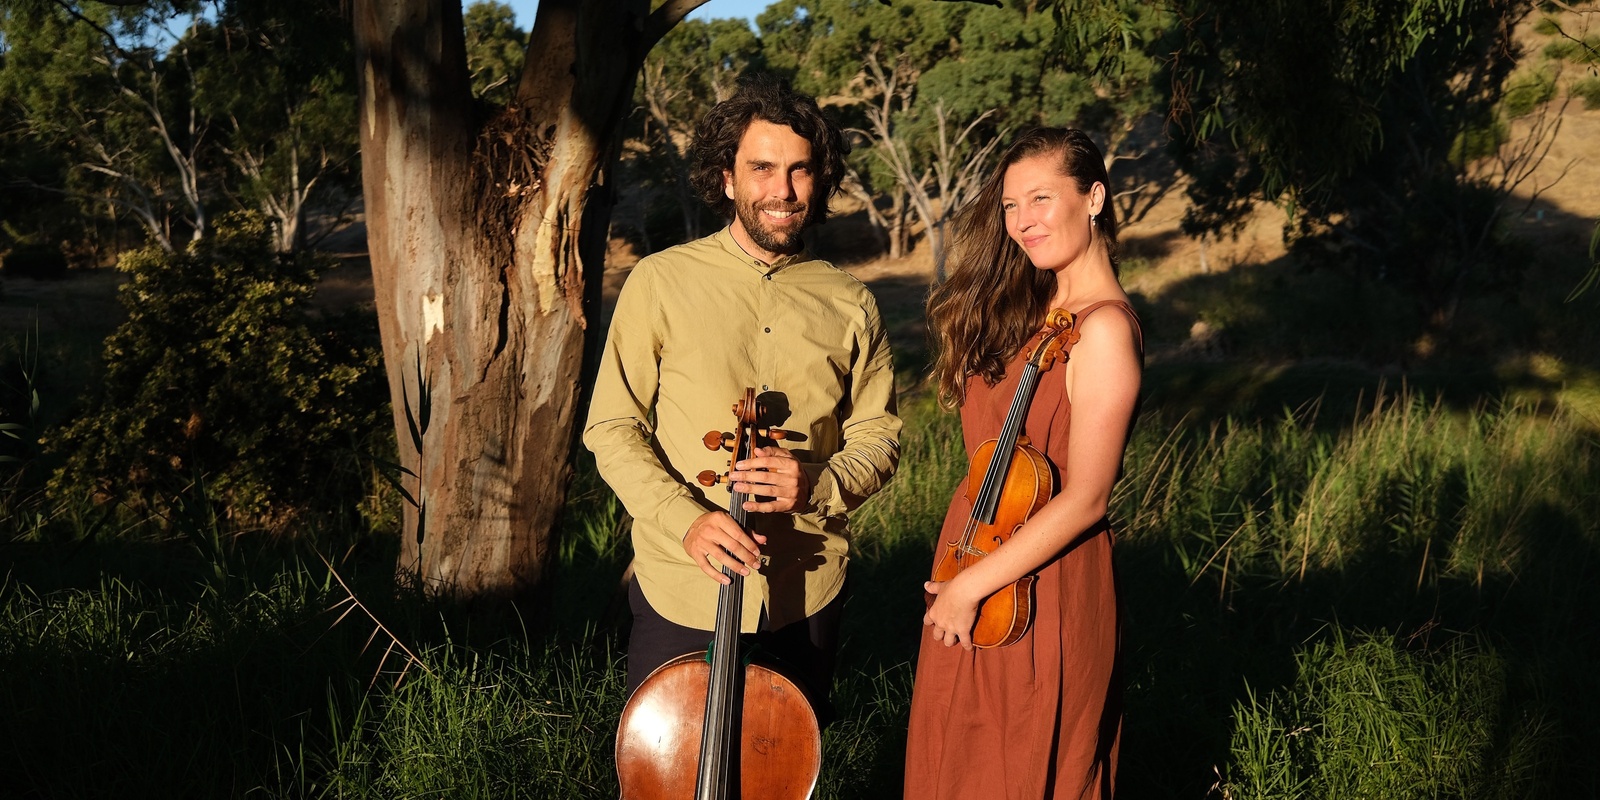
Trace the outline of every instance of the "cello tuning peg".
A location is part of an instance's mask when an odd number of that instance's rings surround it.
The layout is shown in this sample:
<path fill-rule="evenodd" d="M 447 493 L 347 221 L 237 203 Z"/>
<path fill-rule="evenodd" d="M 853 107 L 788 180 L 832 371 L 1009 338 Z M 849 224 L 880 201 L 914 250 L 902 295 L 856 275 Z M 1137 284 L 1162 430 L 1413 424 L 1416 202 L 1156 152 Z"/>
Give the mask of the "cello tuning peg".
<path fill-rule="evenodd" d="M 721 432 L 713 430 L 706 433 L 702 439 L 702 443 L 708 450 L 731 449 L 731 444 L 734 438 L 734 434 L 727 432 Z"/>
<path fill-rule="evenodd" d="M 706 487 L 711 487 L 722 482 L 726 482 L 727 476 L 718 474 L 710 470 L 706 470 L 699 473 L 696 478 L 698 483 Z"/>
<path fill-rule="evenodd" d="M 761 435 L 775 441 L 779 441 L 788 439 L 793 436 L 793 432 L 788 431 L 776 428 L 770 428 L 761 431 Z"/>

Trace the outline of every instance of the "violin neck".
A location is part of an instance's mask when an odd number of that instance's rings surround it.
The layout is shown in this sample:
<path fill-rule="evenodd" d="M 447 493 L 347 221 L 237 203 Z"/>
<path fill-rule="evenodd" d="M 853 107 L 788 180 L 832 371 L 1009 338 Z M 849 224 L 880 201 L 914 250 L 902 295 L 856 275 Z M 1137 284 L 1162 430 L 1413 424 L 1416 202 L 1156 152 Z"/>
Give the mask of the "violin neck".
<path fill-rule="evenodd" d="M 974 504 L 972 519 L 985 524 L 992 524 L 995 518 L 1005 477 L 1009 469 L 1017 440 L 1025 425 L 1028 408 L 1039 381 L 1041 371 L 1038 365 L 1030 361 L 1024 368 L 1018 386 Z"/>

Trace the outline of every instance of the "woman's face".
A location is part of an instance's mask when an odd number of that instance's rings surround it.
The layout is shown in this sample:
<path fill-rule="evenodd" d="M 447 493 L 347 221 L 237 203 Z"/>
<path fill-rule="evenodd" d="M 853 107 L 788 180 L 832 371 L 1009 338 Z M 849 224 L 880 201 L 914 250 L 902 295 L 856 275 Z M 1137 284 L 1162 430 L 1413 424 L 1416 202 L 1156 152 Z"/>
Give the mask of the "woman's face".
<path fill-rule="evenodd" d="M 1059 171 L 1060 155 L 1044 154 L 1019 161 L 1007 168 L 1002 187 L 1002 206 L 1007 234 L 1021 246 L 1034 266 L 1041 269 L 1060 270 L 1074 263 L 1087 252 L 1091 244 L 1091 216 L 1099 213 L 1104 201 L 1105 187 L 1096 181 L 1088 193 L 1079 193 L 1075 180 Z"/>

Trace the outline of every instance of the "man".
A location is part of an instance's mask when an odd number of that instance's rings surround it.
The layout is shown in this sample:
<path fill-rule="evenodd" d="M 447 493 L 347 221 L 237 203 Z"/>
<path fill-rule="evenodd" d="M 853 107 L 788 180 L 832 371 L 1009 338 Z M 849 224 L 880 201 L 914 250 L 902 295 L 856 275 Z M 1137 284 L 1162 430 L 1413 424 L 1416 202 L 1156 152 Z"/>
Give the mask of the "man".
<path fill-rule="evenodd" d="M 647 257 L 637 264 L 618 298 L 590 407 L 583 442 L 595 453 L 599 470 L 634 518 L 635 577 L 629 591 L 634 620 L 628 648 L 628 694 L 658 666 L 678 656 L 707 648 L 725 565 L 746 577 L 741 629 L 786 666 L 824 710 L 831 685 L 849 544 L 846 514 L 890 479 L 898 463 L 900 421 L 896 415 L 891 358 L 874 299 L 861 282 L 807 253 L 801 233 L 826 217 L 828 200 L 838 187 L 848 146 L 838 128 L 821 114 L 814 100 L 769 77 L 744 81 L 734 96 L 713 109 L 695 132 L 693 183 L 704 200 L 732 223 L 714 235 Z M 798 434 L 733 465 L 729 478 L 737 491 L 749 493 L 750 533 L 725 512 L 730 496 L 725 483 L 706 490 L 692 481 L 701 470 L 728 471 L 728 452 L 707 450 L 701 439 L 709 431 L 731 431 L 735 420 L 730 409 L 749 386 L 771 413 L 762 423 Z"/>

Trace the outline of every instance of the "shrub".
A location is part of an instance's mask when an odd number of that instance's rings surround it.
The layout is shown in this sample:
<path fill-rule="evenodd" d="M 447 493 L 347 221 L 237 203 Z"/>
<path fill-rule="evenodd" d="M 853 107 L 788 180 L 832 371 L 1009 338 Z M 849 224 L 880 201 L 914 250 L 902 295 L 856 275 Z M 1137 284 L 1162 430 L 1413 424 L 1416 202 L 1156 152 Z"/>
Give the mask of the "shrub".
<path fill-rule="evenodd" d="M 1588 77 L 1574 82 L 1571 87 L 1571 93 L 1583 100 L 1584 108 L 1588 110 L 1600 109 L 1600 77 Z"/>
<path fill-rule="evenodd" d="M 1600 35 L 1589 35 L 1580 40 L 1565 38 L 1550 42 L 1544 49 L 1543 54 L 1550 59 L 1568 61 L 1580 64 L 1591 64 L 1600 63 Z"/>
<path fill-rule="evenodd" d="M 185 485 L 203 477 L 206 492 L 231 518 L 263 520 L 306 509 L 332 510 L 361 495 L 365 480 L 352 457 L 353 447 L 383 428 L 384 392 L 374 324 L 345 317 L 313 321 L 303 310 L 314 289 L 318 258 L 304 254 L 281 256 L 273 251 L 269 226 L 256 215 L 235 214 L 219 218 L 214 235 L 177 254 L 151 247 L 125 255 L 118 266 L 132 277 L 120 290 L 129 318 L 105 340 L 103 390 L 54 443 L 66 460 L 52 479 L 52 491 L 78 497 L 87 494 L 162 513 Z"/>
<path fill-rule="evenodd" d="M 1503 96 L 1503 107 L 1510 118 L 1519 118 L 1528 115 L 1555 96 L 1556 86 L 1553 76 L 1540 70 L 1520 72 L 1508 81 Z"/>

